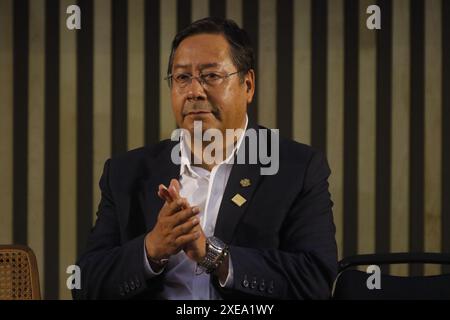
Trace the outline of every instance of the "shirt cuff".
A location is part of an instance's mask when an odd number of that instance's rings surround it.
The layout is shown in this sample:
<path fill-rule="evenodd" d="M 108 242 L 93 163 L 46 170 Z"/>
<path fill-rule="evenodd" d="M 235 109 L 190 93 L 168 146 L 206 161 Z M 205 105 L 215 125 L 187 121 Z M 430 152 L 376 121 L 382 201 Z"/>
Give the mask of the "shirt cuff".
<path fill-rule="evenodd" d="M 147 257 L 145 242 L 145 238 L 144 240 L 144 270 L 146 278 L 149 279 L 159 275 L 164 271 L 164 268 L 163 268 L 158 272 L 156 272 L 152 269 Z"/>
<path fill-rule="evenodd" d="M 233 267 L 232 263 L 231 256 L 232 255 L 228 254 L 229 263 L 228 274 L 224 284 L 219 279 L 219 283 L 222 288 L 228 288 L 228 289 L 232 288 L 234 283 L 233 272 Z"/>

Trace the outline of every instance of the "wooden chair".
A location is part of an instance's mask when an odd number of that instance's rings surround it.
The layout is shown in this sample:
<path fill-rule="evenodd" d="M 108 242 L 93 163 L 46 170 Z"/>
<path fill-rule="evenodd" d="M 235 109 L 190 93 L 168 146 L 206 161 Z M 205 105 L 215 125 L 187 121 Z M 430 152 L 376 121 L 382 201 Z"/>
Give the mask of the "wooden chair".
<path fill-rule="evenodd" d="M 0 300 L 41 300 L 39 281 L 39 277 L 37 264 L 35 255 L 29 247 L 20 245 L 0 245 Z"/>

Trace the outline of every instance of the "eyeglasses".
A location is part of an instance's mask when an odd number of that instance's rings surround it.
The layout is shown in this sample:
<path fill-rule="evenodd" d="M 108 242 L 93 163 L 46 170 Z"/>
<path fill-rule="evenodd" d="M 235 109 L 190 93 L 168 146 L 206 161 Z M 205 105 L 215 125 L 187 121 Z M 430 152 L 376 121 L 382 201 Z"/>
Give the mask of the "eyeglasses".
<path fill-rule="evenodd" d="M 197 77 L 192 75 L 188 73 L 178 73 L 170 74 L 163 79 L 168 81 L 169 88 L 172 88 L 172 84 L 181 89 L 186 87 L 191 84 L 193 79 L 197 79 L 197 80 L 204 88 L 208 87 L 212 88 L 220 86 L 226 78 L 239 73 L 240 71 L 230 73 L 212 72 L 204 73 L 206 74 L 201 74 Z"/>

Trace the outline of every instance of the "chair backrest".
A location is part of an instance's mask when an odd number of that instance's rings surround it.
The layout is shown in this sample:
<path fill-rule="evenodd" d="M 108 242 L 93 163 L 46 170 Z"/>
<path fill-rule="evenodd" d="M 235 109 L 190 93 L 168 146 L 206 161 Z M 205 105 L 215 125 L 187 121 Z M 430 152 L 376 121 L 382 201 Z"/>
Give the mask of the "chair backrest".
<path fill-rule="evenodd" d="M 39 276 L 36 258 L 33 252 L 29 247 L 20 245 L 0 245 L 0 300 L 37 300 L 41 299 L 39 283 Z"/>
<path fill-rule="evenodd" d="M 384 274 L 380 274 L 380 289 L 374 288 L 370 288 L 367 284 L 369 278 L 374 274 L 351 269 L 351 267 L 366 265 L 378 265 L 412 263 L 450 264 L 450 254 L 430 253 L 394 253 L 390 254 L 379 254 L 359 255 L 345 258 L 339 262 L 339 272 L 333 287 L 333 299 L 340 300 L 364 300 L 383 299 L 387 300 L 406 299 L 450 299 L 450 274 L 445 274 L 429 276 L 396 276 Z"/>

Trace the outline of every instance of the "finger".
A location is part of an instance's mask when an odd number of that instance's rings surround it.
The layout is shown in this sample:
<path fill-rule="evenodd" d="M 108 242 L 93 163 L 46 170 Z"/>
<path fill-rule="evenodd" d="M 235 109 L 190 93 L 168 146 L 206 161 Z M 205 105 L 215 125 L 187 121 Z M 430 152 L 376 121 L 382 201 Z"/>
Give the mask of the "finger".
<path fill-rule="evenodd" d="M 199 231 L 197 232 L 203 233 L 203 231 L 201 227 L 200 223 L 196 223 L 198 224 L 194 225 L 193 230 L 195 231 Z"/>
<path fill-rule="evenodd" d="M 172 178 L 169 186 L 168 191 L 173 199 L 177 199 L 181 197 L 179 193 L 180 187 L 180 186 L 177 180 Z"/>
<path fill-rule="evenodd" d="M 179 193 L 181 189 L 181 186 L 178 180 L 176 179 L 171 179 L 171 184 L 176 188 L 174 189 L 178 192 L 176 193 Z"/>
<path fill-rule="evenodd" d="M 177 226 L 173 229 L 173 235 L 176 237 L 178 237 L 184 234 L 186 234 L 188 233 L 198 226 L 199 222 L 199 220 L 197 217 L 193 217 L 195 218 L 190 219 L 184 223 Z"/>
<path fill-rule="evenodd" d="M 161 194 L 161 196 L 160 197 L 164 199 L 164 200 L 168 202 L 172 202 L 173 200 L 173 199 L 170 195 L 170 194 L 165 186 L 161 184 L 162 185 L 159 185 L 158 195 Z"/>
<path fill-rule="evenodd" d="M 198 214 L 200 211 L 198 207 L 194 207 L 190 208 L 184 209 L 172 215 L 173 223 L 174 226 L 177 226 L 184 223 L 191 218 Z"/>
<path fill-rule="evenodd" d="M 175 187 L 171 185 L 170 187 L 169 185 L 168 192 L 171 198 L 175 200 L 180 198 L 180 196 L 178 192 L 176 191 Z"/>
<path fill-rule="evenodd" d="M 164 203 L 163 207 L 166 211 L 168 207 L 171 202 L 171 199 L 167 197 L 160 191 L 158 191 L 158 195 L 164 202 Z"/>
<path fill-rule="evenodd" d="M 168 210 L 167 214 L 170 216 L 182 210 L 189 210 L 187 209 L 191 207 L 185 198 L 181 198 L 179 199 L 178 199 L 169 203 Z"/>
<path fill-rule="evenodd" d="M 180 200 L 178 201 L 173 201 L 171 202 L 165 201 L 164 204 L 159 213 L 159 216 L 163 217 L 164 216 L 170 216 L 175 213 L 181 210 L 183 208 L 181 207 L 182 201 Z"/>
<path fill-rule="evenodd" d="M 164 189 L 159 191 L 158 192 L 158 193 L 163 200 L 169 202 L 167 203 L 171 203 L 173 200 L 169 193 L 168 193 L 166 189 L 165 191 Z"/>
<path fill-rule="evenodd" d="M 183 235 L 182 235 L 176 238 L 175 243 L 178 248 L 180 248 L 191 242 L 196 240 L 200 237 L 200 233 L 198 232 L 193 232 Z"/>
<path fill-rule="evenodd" d="M 163 205 L 158 214 L 159 218 L 160 217 L 167 215 L 167 212 L 171 209 L 169 208 L 169 204 L 166 200 Z"/>

